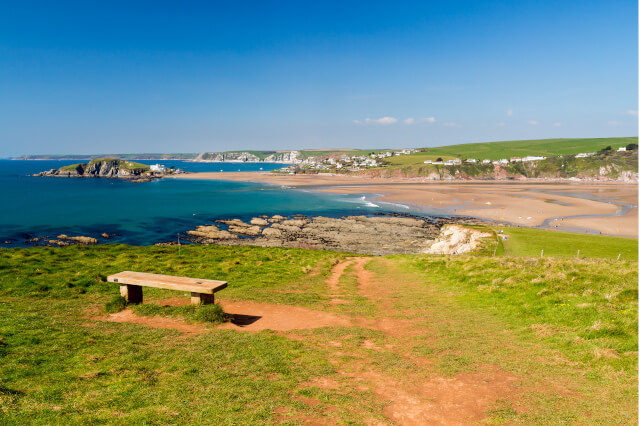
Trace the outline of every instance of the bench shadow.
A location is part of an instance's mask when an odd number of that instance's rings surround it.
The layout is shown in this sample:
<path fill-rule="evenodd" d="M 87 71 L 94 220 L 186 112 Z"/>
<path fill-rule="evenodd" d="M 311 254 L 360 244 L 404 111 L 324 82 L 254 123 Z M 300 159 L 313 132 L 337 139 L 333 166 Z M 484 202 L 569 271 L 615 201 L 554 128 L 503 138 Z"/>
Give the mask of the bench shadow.
<path fill-rule="evenodd" d="M 231 318 L 230 322 L 236 326 L 243 327 L 254 323 L 262 318 L 261 316 L 250 315 L 238 314 L 230 314 Z"/>

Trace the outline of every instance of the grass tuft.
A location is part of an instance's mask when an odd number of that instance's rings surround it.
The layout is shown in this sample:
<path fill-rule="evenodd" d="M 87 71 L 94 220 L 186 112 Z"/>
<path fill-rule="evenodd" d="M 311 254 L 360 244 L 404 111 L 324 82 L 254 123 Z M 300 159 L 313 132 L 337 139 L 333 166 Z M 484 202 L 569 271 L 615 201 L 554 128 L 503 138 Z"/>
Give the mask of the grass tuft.
<path fill-rule="evenodd" d="M 105 304 L 104 308 L 105 312 L 110 313 L 115 313 L 119 312 L 123 310 L 127 307 L 127 303 L 126 299 L 122 296 L 115 296 L 114 298 Z"/>
<path fill-rule="evenodd" d="M 205 305 L 168 306 L 161 306 L 152 302 L 133 306 L 133 310 L 137 315 L 150 316 L 175 317 L 183 318 L 189 321 L 210 323 L 214 325 L 229 321 L 230 316 L 224 312 L 221 306 L 217 304 Z"/>
<path fill-rule="evenodd" d="M 223 310 L 221 306 L 217 304 L 213 304 L 211 305 L 203 305 L 196 307 L 193 317 L 197 321 L 210 323 L 215 324 L 222 323 L 228 321 L 229 317 Z"/>

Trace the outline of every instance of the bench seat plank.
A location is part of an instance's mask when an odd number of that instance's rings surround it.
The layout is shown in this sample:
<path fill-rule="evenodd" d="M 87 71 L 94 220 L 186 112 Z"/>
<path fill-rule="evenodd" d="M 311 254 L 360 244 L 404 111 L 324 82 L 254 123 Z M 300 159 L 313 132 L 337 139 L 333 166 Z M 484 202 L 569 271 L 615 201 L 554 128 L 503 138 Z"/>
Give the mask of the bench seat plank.
<path fill-rule="evenodd" d="M 173 276 L 158 274 L 124 271 L 107 277 L 107 281 L 124 285 L 129 285 L 142 286 L 166 289 L 193 292 L 191 293 L 212 294 L 227 287 L 227 282 L 223 281 Z"/>

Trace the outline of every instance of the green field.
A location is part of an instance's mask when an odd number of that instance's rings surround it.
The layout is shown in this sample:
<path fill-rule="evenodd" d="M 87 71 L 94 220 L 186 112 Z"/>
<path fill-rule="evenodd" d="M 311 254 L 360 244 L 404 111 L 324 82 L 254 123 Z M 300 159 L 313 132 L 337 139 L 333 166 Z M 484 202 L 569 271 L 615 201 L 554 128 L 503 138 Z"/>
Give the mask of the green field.
<path fill-rule="evenodd" d="M 571 139 L 553 139 L 475 143 L 429 148 L 424 148 L 423 152 L 407 155 L 391 157 L 390 164 L 400 165 L 421 163 L 425 160 L 434 160 L 439 157 L 446 159 L 458 158 L 462 159 L 473 158 L 479 160 L 488 159 L 492 160 L 507 159 L 514 157 L 522 157 L 533 155 L 549 157 L 553 156 L 577 154 L 583 152 L 594 152 L 610 146 L 614 149 L 633 143 L 638 144 L 638 137 L 621 137 L 617 138 Z"/>
<path fill-rule="evenodd" d="M 542 255 L 548 257 L 568 257 L 617 259 L 620 254 L 620 259 L 631 260 L 638 260 L 638 240 L 636 239 L 572 233 L 515 227 L 496 228 L 504 231 L 503 235 L 508 237 L 506 241 L 500 241 L 504 254 L 514 256 L 527 256 L 534 257 Z"/>
<path fill-rule="evenodd" d="M 409 411 L 426 425 L 436 412 L 469 422 L 547 424 L 629 424 L 637 421 L 637 240 L 562 233 L 518 228 L 505 228 L 508 239 L 493 257 L 495 240 L 490 238 L 479 253 L 459 256 L 411 255 L 355 258 L 350 254 L 296 249 L 212 246 L 150 247 L 111 245 L 0 249 L 0 424 L 105 423 L 341 424 L 402 423 Z M 105 306 L 115 313 L 118 288 L 105 277 L 123 269 L 230 281 L 228 287 L 216 296 L 225 303 L 267 303 L 280 308 L 285 319 L 301 308 L 344 319 L 348 323 L 279 331 L 244 332 L 213 327 L 222 319 L 208 306 L 171 305 L 166 300 L 189 299 L 177 291 L 144 289 L 145 304 L 131 307 L 139 318 L 168 317 L 205 328 L 193 336 L 170 328 L 156 328 L 139 324 L 106 322 Z M 335 264 L 346 265 L 337 282 L 327 281 Z M 585 255 L 574 258 L 577 247 Z"/>

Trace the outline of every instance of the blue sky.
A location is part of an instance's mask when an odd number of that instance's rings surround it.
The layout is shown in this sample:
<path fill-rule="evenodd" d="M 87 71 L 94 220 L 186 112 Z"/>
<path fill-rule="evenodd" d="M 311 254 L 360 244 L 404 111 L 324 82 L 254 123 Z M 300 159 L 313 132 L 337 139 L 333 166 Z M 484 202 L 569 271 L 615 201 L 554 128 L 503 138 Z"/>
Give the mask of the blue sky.
<path fill-rule="evenodd" d="M 482 141 L 566 137 L 634 136 L 638 134 L 638 13 L 636 1 L 546 1 L 266 2 L 1 2 L 0 7 L 0 156 L 53 153 L 162 152 L 192 152 L 240 149 L 283 149 L 337 147 L 418 147 Z"/>

